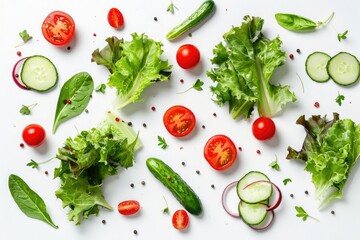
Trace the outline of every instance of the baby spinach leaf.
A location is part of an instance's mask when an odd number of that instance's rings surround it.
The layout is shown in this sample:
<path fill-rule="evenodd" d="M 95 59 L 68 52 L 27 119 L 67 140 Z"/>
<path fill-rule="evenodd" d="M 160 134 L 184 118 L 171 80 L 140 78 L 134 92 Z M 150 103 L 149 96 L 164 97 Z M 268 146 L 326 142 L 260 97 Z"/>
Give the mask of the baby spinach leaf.
<path fill-rule="evenodd" d="M 291 31 L 300 32 L 306 32 L 313 31 L 320 27 L 325 25 L 330 21 L 334 14 L 334 11 L 328 18 L 328 19 L 322 22 L 323 21 L 318 21 L 317 23 L 314 21 L 305 17 L 293 14 L 283 13 L 279 13 L 275 14 L 275 17 L 278 24 L 284 28 Z"/>
<path fill-rule="evenodd" d="M 46 206 L 42 198 L 35 192 L 17 175 L 11 174 L 9 177 L 8 184 L 10 192 L 14 200 L 22 212 L 29 217 L 32 218 L 44 221 L 53 227 L 57 229 L 59 227 L 53 223 L 49 214 L 47 213 Z"/>
<path fill-rule="evenodd" d="M 76 74 L 72 77 L 65 83 L 61 89 L 57 104 L 57 105 L 53 127 L 53 134 L 55 132 L 60 123 L 61 123 L 80 114 L 87 106 L 94 88 L 94 83 L 92 77 L 86 72 L 81 72 Z"/>

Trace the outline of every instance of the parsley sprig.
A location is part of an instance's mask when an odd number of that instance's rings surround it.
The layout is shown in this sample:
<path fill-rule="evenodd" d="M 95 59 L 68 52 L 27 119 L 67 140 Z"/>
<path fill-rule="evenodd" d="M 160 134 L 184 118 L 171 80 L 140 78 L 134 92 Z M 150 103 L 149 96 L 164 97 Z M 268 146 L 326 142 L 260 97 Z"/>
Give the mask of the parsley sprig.
<path fill-rule="evenodd" d="M 32 36 L 28 34 L 27 30 L 22 30 L 24 31 L 19 32 L 19 36 L 21 37 L 22 41 L 23 42 L 15 46 L 16 47 L 18 47 L 24 44 L 30 40 L 31 38 L 32 40 Z"/>
<path fill-rule="evenodd" d="M 32 159 L 29 160 L 31 161 L 27 163 L 27 167 L 28 166 L 32 168 L 36 168 L 36 170 L 39 166 L 40 165 L 47 163 L 56 158 L 54 157 L 52 158 L 51 158 L 42 162 L 37 162 Z"/>
<path fill-rule="evenodd" d="M 106 85 L 103 83 L 102 83 L 98 85 L 95 89 L 96 92 L 100 92 L 104 94 L 106 89 Z"/>
<path fill-rule="evenodd" d="M 311 218 L 317 221 L 319 221 L 319 220 L 311 216 L 300 206 L 295 206 L 295 209 L 297 212 L 296 216 L 300 218 L 302 218 L 303 221 L 305 221 L 309 218 Z"/>
<path fill-rule="evenodd" d="M 338 91 L 338 94 L 335 100 L 338 104 L 340 107 L 342 105 L 342 101 L 346 100 L 345 99 L 345 96 L 340 94 Z"/>
<path fill-rule="evenodd" d="M 30 115 L 31 113 L 31 109 L 37 105 L 37 103 L 33 103 L 35 104 L 27 105 L 22 105 L 22 106 L 19 112 L 24 115 Z"/>
<path fill-rule="evenodd" d="M 348 30 L 347 30 L 342 33 L 338 33 L 337 36 L 339 42 L 341 42 L 343 40 L 347 39 Z"/>
<path fill-rule="evenodd" d="M 168 146 L 168 145 L 164 137 L 158 136 L 158 147 L 159 145 L 162 149 L 166 149 Z"/>
<path fill-rule="evenodd" d="M 172 0 L 171 1 L 171 2 L 167 8 L 167 12 L 169 12 L 173 14 L 176 12 L 174 11 L 179 9 L 174 5 L 174 4 Z"/>
<path fill-rule="evenodd" d="M 269 164 L 269 166 L 278 171 L 280 171 L 280 165 L 278 163 L 278 159 L 276 155 L 275 156 L 275 160 Z"/>
<path fill-rule="evenodd" d="M 196 81 L 191 87 L 186 90 L 182 92 L 177 93 L 179 94 L 186 93 L 188 91 L 192 89 L 199 91 L 202 91 L 203 90 L 202 86 L 204 85 L 204 82 L 199 79 L 196 80 Z"/>

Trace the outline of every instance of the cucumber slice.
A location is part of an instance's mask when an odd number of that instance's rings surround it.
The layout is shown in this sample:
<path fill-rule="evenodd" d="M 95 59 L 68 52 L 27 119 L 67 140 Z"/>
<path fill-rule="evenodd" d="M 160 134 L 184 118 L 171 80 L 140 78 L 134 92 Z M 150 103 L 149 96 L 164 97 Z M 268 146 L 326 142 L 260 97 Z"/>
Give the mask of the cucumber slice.
<path fill-rule="evenodd" d="M 262 203 L 251 204 L 245 203 L 247 202 L 240 201 L 239 205 L 238 206 L 239 214 L 244 222 L 250 225 L 257 225 L 261 223 L 266 217 L 268 212 L 266 209 L 267 209 L 267 205 Z"/>
<path fill-rule="evenodd" d="M 24 62 L 20 73 L 21 77 L 21 81 L 29 88 L 40 92 L 48 90 L 52 88 L 56 85 L 58 79 L 58 75 L 57 70 L 53 63 L 47 58 L 43 56 L 39 55 L 35 55 L 27 58 Z"/>
<path fill-rule="evenodd" d="M 309 55 L 305 63 L 306 71 L 307 75 L 314 81 L 319 82 L 327 82 L 330 78 L 330 77 L 327 70 L 327 65 L 331 57 L 327 54 L 323 52 L 318 52 L 318 51 Z"/>
<path fill-rule="evenodd" d="M 258 183 L 251 185 L 253 186 L 245 187 L 254 182 L 261 180 L 270 181 L 268 177 L 264 174 L 260 172 L 256 171 L 252 171 L 248 173 L 238 181 L 237 188 L 237 193 L 240 199 L 245 202 L 248 203 L 258 203 L 263 202 L 270 198 L 272 194 L 272 186 L 271 184 L 263 183 Z"/>
<path fill-rule="evenodd" d="M 353 55 L 349 53 L 345 52 L 341 52 L 336 55 L 330 59 L 327 65 L 327 69 L 328 73 L 330 76 L 337 84 L 345 86 L 353 84 L 358 81 L 360 73 L 360 67 L 358 59 Z"/>

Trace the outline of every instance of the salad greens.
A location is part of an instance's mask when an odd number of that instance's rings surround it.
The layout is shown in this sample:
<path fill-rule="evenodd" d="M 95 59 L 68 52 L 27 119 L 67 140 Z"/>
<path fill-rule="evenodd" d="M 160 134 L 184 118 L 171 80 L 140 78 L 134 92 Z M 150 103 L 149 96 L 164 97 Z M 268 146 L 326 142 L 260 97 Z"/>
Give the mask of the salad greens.
<path fill-rule="evenodd" d="M 337 36 L 338 41 L 341 42 L 343 40 L 347 39 L 348 30 L 347 30 L 342 33 L 338 33 Z"/>
<path fill-rule="evenodd" d="M 305 221 L 309 218 L 311 218 L 317 221 L 319 220 L 309 215 L 303 208 L 304 207 L 299 206 L 295 206 L 295 209 L 297 213 L 296 216 L 300 218 L 302 218 L 303 221 Z"/>
<path fill-rule="evenodd" d="M 82 131 L 76 137 L 66 139 L 64 146 L 58 149 L 57 157 L 61 162 L 60 166 L 54 170 L 54 178 L 60 178 L 61 182 L 61 186 L 54 194 L 62 200 L 64 208 L 69 206 L 68 219 L 74 221 L 76 225 L 80 224 L 82 220 L 88 218 L 91 214 L 98 215 L 100 206 L 111 210 L 112 208 L 106 201 L 101 192 L 101 187 L 105 178 L 112 175 L 117 175 L 119 167 L 128 168 L 133 166 L 135 151 L 141 147 L 141 144 L 132 128 L 117 118 L 113 113 L 109 112 L 106 119 L 95 128 L 86 131 Z"/>
<path fill-rule="evenodd" d="M 179 92 L 179 94 L 188 92 L 189 90 L 193 89 L 197 91 L 201 91 L 203 90 L 202 86 L 204 85 L 204 82 L 199 79 L 196 80 L 196 81 L 191 87 L 186 90 L 182 92 Z"/>
<path fill-rule="evenodd" d="M 131 103 L 141 101 L 140 96 L 145 88 L 159 81 L 165 81 L 169 80 L 171 74 L 170 70 L 172 66 L 168 64 L 168 60 L 162 60 L 161 56 L 163 52 L 162 47 L 162 43 L 150 39 L 144 34 L 139 35 L 136 33 L 132 33 L 132 41 L 123 41 L 114 36 L 106 39 L 108 44 L 101 50 L 97 49 L 93 51 L 91 61 L 104 66 L 110 71 L 108 82 L 108 86 L 117 89 L 117 97 L 114 104 L 117 109 L 120 109 Z"/>
<path fill-rule="evenodd" d="M 314 115 L 306 121 L 304 115 L 299 118 L 296 123 L 302 125 L 307 133 L 301 150 L 297 151 L 288 146 L 288 152 L 287 159 L 300 159 L 305 161 L 305 170 L 309 172 L 312 176 L 312 181 L 315 186 L 316 192 L 315 197 L 321 201 L 320 207 L 324 207 L 332 200 L 336 198 L 342 198 L 342 191 L 349 177 L 349 175 L 357 160 L 360 154 L 360 125 L 355 124 L 351 119 L 346 119 L 340 120 L 338 114 L 334 112 L 332 121 L 326 121 L 326 116 L 322 117 L 318 115 Z"/>
<path fill-rule="evenodd" d="M 26 216 L 43 221 L 47 223 L 51 226 L 57 229 L 59 227 L 54 224 L 50 216 L 47 211 L 45 203 L 41 197 L 29 187 L 27 183 L 23 179 L 16 175 L 11 174 L 8 180 L 8 184 L 10 192 L 14 200 L 20 209 Z"/>
<path fill-rule="evenodd" d="M 23 115 L 30 115 L 31 113 L 31 109 L 37 105 L 37 103 L 32 104 L 27 106 L 28 105 L 22 105 L 21 109 L 18 111 Z"/>
<path fill-rule="evenodd" d="M 243 115 L 245 119 L 250 117 L 255 105 L 257 104 L 259 115 L 270 117 L 279 112 L 286 103 L 296 101 L 295 94 L 289 91 L 289 86 L 274 85 L 270 83 L 270 79 L 275 69 L 284 63 L 286 59 L 285 53 L 280 48 L 282 43 L 279 36 L 272 40 L 267 39 L 262 33 L 262 29 L 264 22 L 263 18 L 257 17 L 244 16 L 244 21 L 240 27 L 232 27 L 229 32 L 225 33 L 223 36 L 225 43 L 220 43 L 213 49 L 214 58 L 210 61 L 218 66 L 212 69 L 206 74 L 217 84 L 210 89 L 217 99 L 213 100 L 220 105 L 229 104 L 229 111 L 231 116 L 235 119 Z"/>
<path fill-rule="evenodd" d="M 317 22 L 317 23 L 312 20 L 309 19 L 298 15 L 285 13 L 279 13 L 275 14 L 275 17 L 278 24 L 284 28 L 291 31 L 300 32 L 306 32 L 313 31 L 322 26 L 325 26 L 332 18 L 335 12 L 331 12 L 333 13 L 328 17 L 328 19 L 323 22 L 321 21 Z"/>

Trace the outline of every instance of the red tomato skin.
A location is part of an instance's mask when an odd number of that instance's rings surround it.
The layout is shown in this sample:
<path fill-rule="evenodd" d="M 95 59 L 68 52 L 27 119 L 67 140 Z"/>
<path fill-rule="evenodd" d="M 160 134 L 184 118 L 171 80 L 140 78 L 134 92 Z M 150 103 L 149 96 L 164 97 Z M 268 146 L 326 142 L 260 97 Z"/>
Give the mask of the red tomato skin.
<path fill-rule="evenodd" d="M 48 42 L 58 47 L 62 47 L 68 44 L 73 37 L 75 33 L 75 23 L 72 17 L 68 14 L 62 11 L 53 11 L 47 16 L 43 22 L 41 27 L 43 35 Z"/>
<path fill-rule="evenodd" d="M 163 122 L 165 127 L 170 134 L 176 137 L 184 137 L 191 133 L 195 127 L 196 123 L 196 118 L 193 112 L 189 109 L 181 105 L 175 105 L 171 107 L 164 113 L 163 120 Z"/>
<path fill-rule="evenodd" d="M 184 210 L 182 209 L 178 209 L 180 210 L 175 211 L 172 217 L 172 223 L 175 229 L 179 230 L 183 230 L 186 229 L 189 223 L 189 217 L 188 213 Z"/>
<path fill-rule="evenodd" d="M 254 122 L 252 126 L 252 132 L 255 138 L 262 141 L 268 140 L 272 138 L 275 134 L 276 130 L 276 127 L 274 122 L 271 118 L 265 117 L 258 117 Z"/>
<path fill-rule="evenodd" d="M 127 216 L 136 214 L 140 209 L 140 203 L 138 201 L 134 200 L 125 200 L 127 201 L 123 201 L 118 204 L 118 212 L 123 215 Z"/>
<path fill-rule="evenodd" d="M 220 171 L 225 170 L 229 168 L 233 165 L 237 158 L 237 150 L 232 140 L 228 137 L 222 134 L 218 134 L 211 137 L 206 143 L 204 149 L 204 156 L 212 168 Z M 222 164 L 221 161 L 226 161 Z"/>
<path fill-rule="evenodd" d="M 124 19 L 123 15 L 119 9 L 115 8 L 111 8 L 108 13 L 107 18 L 109 25 L 114 28 L 119 28 L 123 27 L 124 23 Z"/>
<path fill-rule="evenodd" d="M 22 133 L 22 137 L 26 145 L 30 146 L 31 147 L 37 147 L 41 145 L 45 140 L 46 136 L 46 132 L 44 128 L 38 124 L 29 124 L 24 128 Z"/>
<path fill-rule="evenodd" d="M 181 46 L 180 46 L 176 54 L 176 59 L 179 66 L 184 69 L 189 69 L 194 67 L 199 63 L 200 59 L 200 52 L 197 47 L 191 44 L 186 44 Z"/>

